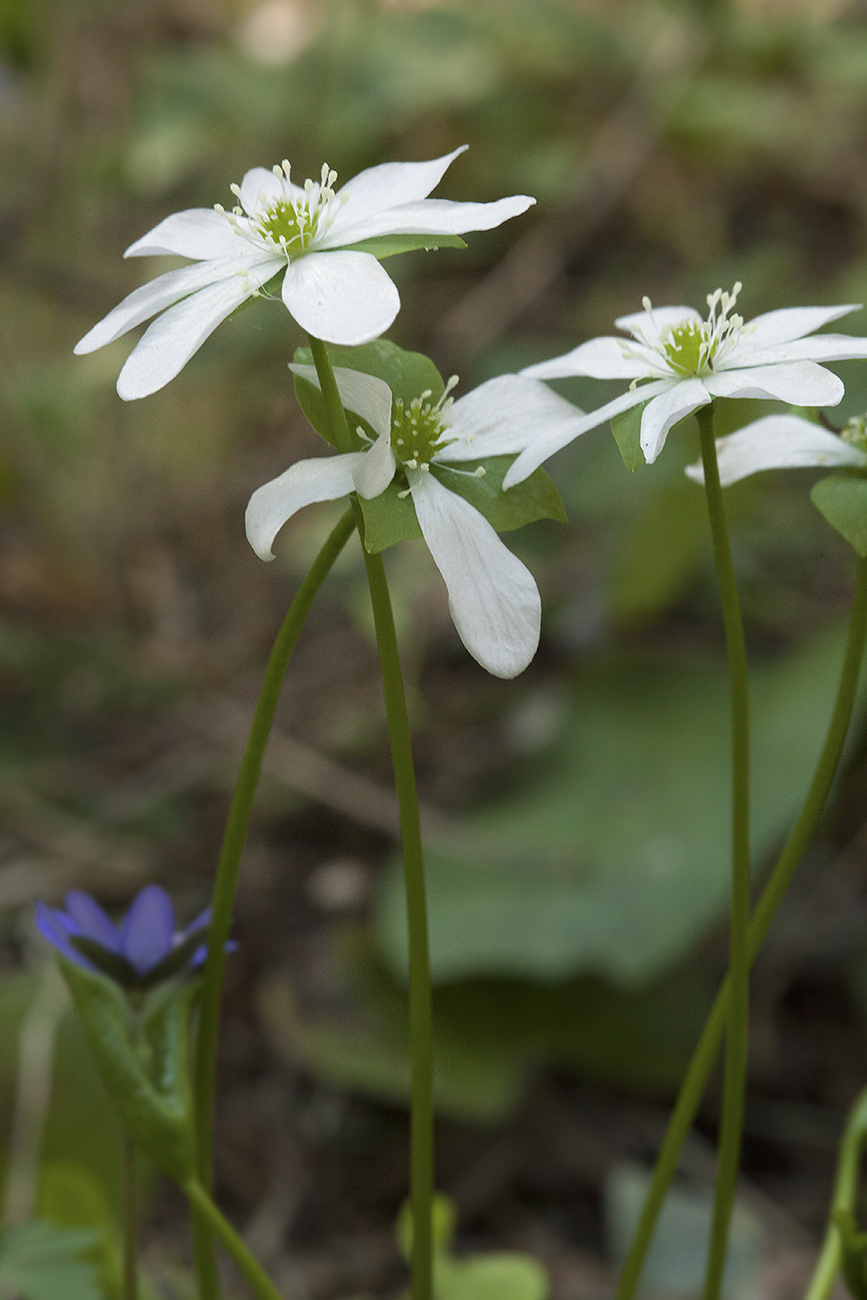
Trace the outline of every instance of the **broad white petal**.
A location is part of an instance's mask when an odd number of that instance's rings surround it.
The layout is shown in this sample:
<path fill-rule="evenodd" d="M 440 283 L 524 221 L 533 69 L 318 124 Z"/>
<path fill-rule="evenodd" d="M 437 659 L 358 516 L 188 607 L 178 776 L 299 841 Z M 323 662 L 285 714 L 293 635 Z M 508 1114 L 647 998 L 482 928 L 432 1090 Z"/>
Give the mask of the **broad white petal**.
<path fill-rule="evenodd" d="M 175 213 L 164 220 L 148 233 L 133 243 L 124 253 L 125 257 L 171 254 L 199 260 L 208 259 L 241 258 L 245 257 L 245 243 L 230 224 L 225 214 L 218 213 L 213 209 L 198 208 Z"/>
<path fill-rule="evenodd" d="M 621 329 L 640 336 L 653 346 L 666 330 L 687 320 L 702 321 L 702 316 L 694 308 L 686 306 L 665 306 L 663 307 L 653 307 L 650 313 L 643 311 L 617 318 L 615 324 Z"/>
<path fill-rule="evenodd" d="M 129 294 L 76 344 L 74 352 L 79 355 L 94 351 L 114 341 L 132 328 L 180 300 L 210 285 L 236 278 L 238 270 L 245 262 L 225 259 L 220 261 L 210 261 L 181 268 L 159 276 Z M 275 269 L 269 273 L 273 275 L 281 263 L 270 259 Z"/>
<path fill-rule="evenodd" d="M 355 487 L 355 477 L 368 453 L 355 452 L 297 462 L 277 478 L 257 489 L 250 498 L 245 515 L 246 534 L 251 546 L 259 557 L 266 561 L 274 558 L 272 547 L 274 539 L 282 526 L 303 506 L 321 501 L 334 500 L 351 493 Z"/>
<path fill-rule="evenodd" d="M 508 550 L 488 521 L 468 501 L 445 488 L 432 473 L 409 473 L 412 495 L 421 531 L 447 586 L 451 615 L 462 642 L 474 658 L 491 673 L 502 678 L 512 678 L 529 665 L 538 645 L 541 619 L 541 603 L 535 580 L 523 564 Z"/>
<path fill-rule="evenodd" d="M 295 320 L 313 336 L 331 343 L 355 346 L 376 338 L 388 328 L 396 316 L 400 306 L 398 291 L 381 265 L 373 256 L 360 252 L 335 251 L 307 254 L 291 262 L 283 282 L 283 300 Z"/>
<path fill-rule="evenodd" d="M 647 463 L 652 464 L 664 446 L 669 430 L 676 424 L 701 406 L 712 400 L 703 380 L 692 378 L 674 384 L 651 401 L 642 413 L 641 430 L 641 446 Z"/>
<path fill-rule="evenodd" d="M 240 204 L 248 215 L 253 216 L 259 207 L 270 203 L 283 197 L 284 193 L 283 181 L 268 169 L 257 166 L 246 173 L 240 185 Z"/>
<path fill-rule="evenodd" d="M 545 384 L 522 375 L 504 375 L 488 381 L 455 402 L 449 413 L 451 424 L 447 437 L 456 438 L 435 459 L 447 462 L 471 461 L 497 455 L 516 454 L 546 437 L 555 436 L 571 440 L 578 421 L 585 418 L 582 411 L 556 394 Z"/>
<path fill-rule="evenodd" d="M 318 250 L 340 247 L 376 236 L 407 233 L 430 234 L 454 234 L 491 229 L 522 213 L 536 202 L 529 196 L 513 196 L 486 203 L 426 199 L 373 212 L 363 220 L 350 221 L 342 209 L 329 231 L 314 244 Z"/>
<path fill-rule="evenodd" d="M 469 147 L 465 145 L 438 159 L 421 162 L 407 163 L 389 162 L 364 170 L 338 190 L 342 205 L 334 225 L 352 227 L 372 215 L 393 207 L 425 199 L 439 182 L 452 161 Z"/>
<path fill-rule="evenodd" d="M 814 362 L 805 360 L 796 362 L 716 372 L 703 378 L 707 391 L 715 396 L 735 398 L 751 398 L 781 400 L 795 406 L 830 406 L 838 404 L 844 394 L 844 385 L 838 377 Z"/>
<path fill-rule="evenodd" d="M 859 309 L 862 304 L 848 304 L 828 307 L 801 307 L 780 309 L 765 313 L 748 322 L 747 328 L 749 332 L 742 337 L 758 350 L 798 339 L 847 314 Z"/>
<path fill-rule="evenodd" d="M 390 434 L 392 393 L 387 383 L 378 377 L 343 367 L 334 367 L 333 371 L 343 406 L 368 422 L 380 436 Z M 321 386 L 315 366 L 290 364 L 288 368 L 314 385 L 321 390 Z"/>
<path fill-rule="evenodd" d="M 624 356 L 624 347 L 633 345 L 622 339 L 611 336 L 602 336 L 585 342 L 562 356 L 526 367 L 520 373 L 538 379 L 548 379 L 582 375 L 602 379 L 632 379 L 642 377 L 648 373 L 650 365 L 641 359 Z M 653 358 L 657 370 L 663 365 L 662 358 L 646 349 L 642 349 L 648 358 Z"/>
<path fill-rule="evenodd" d="M 750 343 L 749 338 L 743 340 L 724 360 L 721 369 L 734 369 L 752 366 L 779 364 L 803 360 L 823 362 L 867 357 L 867 338 L 847 335 L 825 334 L 798 339 L 756 350 Z"/>
<path fill-rule="evenodd" d="M 572 426 L 567 426 L 529 446 L 519 455 L 504 477 L 503 484 L 504 491 L 524 480 L 549 457 L 580 435 L 597 427 L 613 417 L 644 402 L 648 402 L 659 394 L 666 392 L 672 387 L 672 381 L 660 380 L 628 391 L 596 410 L 578 418 Z"/>
<path fill-rule="evenodd" d="M 730 435 L 717 440 L 716 444 L 721 486 L 727 486 L 755 473 L 771 469 L 784 468 L 852 466 L 867 467 L 867 453 L 847 442 L 837 435 L 803 418 L 785 413 L 765 417 Z M 700 461 L 687 467 L 686 474 L 698 483 L 704 483 L 703 465 Z"/>
<path fill-rule="evenodd" d="M 164 312 L 150 325 L 128 358 L 118 377 L 117 392 L 123 400 L 133 400 L 149 395 L 163 387 L 178 374 L 189 359 L 223 320 L 274 274 L 270 262 L 251 271 L 248 277 L 235 275 L 208 286 L 177 303 Z"/>
<path fill-rule="evenodd" d="M 386 431 L 378 437 L 369 450 L 363 453 L 363 458 L 354 474 L 354 482 L 357 492 L 367 500 L 380 495 L 392 481 L 395 471 L 395 459 L 391 446 L 390 431 Z"/>

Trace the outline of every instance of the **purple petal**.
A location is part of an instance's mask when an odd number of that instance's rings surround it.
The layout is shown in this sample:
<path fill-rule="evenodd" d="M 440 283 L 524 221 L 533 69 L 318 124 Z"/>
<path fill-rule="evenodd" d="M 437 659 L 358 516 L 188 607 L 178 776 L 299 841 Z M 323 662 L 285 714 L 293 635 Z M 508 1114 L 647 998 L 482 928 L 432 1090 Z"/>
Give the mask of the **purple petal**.
<path fill-rule="evenodd" d="M 89 969 L 95 969 L 92 965 L 70 942 L 69 935 L 79 933 L 71 919 L 58 910 L 52 908 L 42 902 L 37 901 L 35 905 L 35 925 L 40 934 L 62 955 L 76 964 Z"/>
<path fill-rule="evenodd" d="M 76 927 L 76 932 L 114 953 L 120 953 L 120 936 L 117 928 L 111 921 L 99 904 L 89 895 L 82 891 L 74 890 L 67 893 L 66 898 L 67 913 Z"/>
<path fill-rule="evenodd" d="M 145 974 L 171 951 L 174 945 L 175 923 L 174 907 L 168 894 L 159 885 L 151 885 L 143 889 L 134 900 L 122 924 L 120 934 L 120 953 L 129 961 L 139 974 Z"/>

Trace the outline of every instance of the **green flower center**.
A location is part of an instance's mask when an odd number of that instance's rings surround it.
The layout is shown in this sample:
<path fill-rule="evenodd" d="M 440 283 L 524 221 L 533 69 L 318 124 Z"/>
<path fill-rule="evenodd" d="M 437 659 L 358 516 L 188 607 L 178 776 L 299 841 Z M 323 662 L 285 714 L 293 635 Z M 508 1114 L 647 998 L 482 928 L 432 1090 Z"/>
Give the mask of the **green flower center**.
<path fill-rule="evenodd" d="M 411 469 L 427 467 L 437 452 L 442 450 L 455 440 L 445 436 L 450 426 L 446 415 L 452 403 L 447 396 L 448 387 L 442 398 L 435 404 L 430 403 L 431 391 L 427 390 L 405 407 L 402 399 L 396 399 L 393 406 L 391 435 L 392 449 L 398 463 Z"/>
<path fill-rule="evenodd" d="M 262 234 L 277 244 L 287 253 L 303 251 L 315 238 L 317 227 L 317 213 L 300 204 L 296 206 L 290 200 L 280 200 L 269 209 L 266 216 L 260 218 L 258 225 Z"/>
<path fill-rule="evenodd" d="M 260 192 L 253 212 L 248 217 L 241 206 L 236 206 L 232 213 L 226 213 L 221 205 L 215 205 L 216 211 L 225 216 L 237 233 L 261 246 L 262 240 L 275 247 L 289 259 L 302 255 L 315 240 L 330 228 L 341 206 L 341 201 L 334 192 L 333 185 L 337 178 L 336 172 L 323 165 L 319 182 L 306 179 L 302 191 L 291 183 L 289 162 L 285 159 L 282 164 L 273 166 L 272 171 L 281 192 L 267 194 L 264 189 Z M 241 189 L 236 183 L 229 187 L 240 201 Z"/>
<path fill-rule="evenodd" d="M 867 452 L 867 415 L 850 418 L 841 435 L 843 440 L 860 449 Z"/>
<path fill-rule="evenodd" d="M 707 343 L 702 324 L 689 320 L 671 329 L 667 336 L 661 341 L 664 354 L 672 368 L 684 376 L 696 375 L 704 361 L 711 362 L 713 353 L 707 351 Z"/>
<path fill-rule="evenodd" d="M 701 376 L 713 372 L 733 350 L 742 335 L 750 332 L 752 326 L 744 326 L 743 317 L 732 312 L 742 287 L 738 281 L 730 293 L 719 289 L 707 296 L 708 316 L 704 321 L 688 318 L 657 332 L 655 337 L 638 326 L 632 329 L 633 337 L 645 347 L 656 351 L 665 362 L 664 374 L 674 371 L 676 375 L 686 377 Z M 641 301 L 654 327 L 653 308 L 648 297 Z M 629 357 L 633 355 L 627 342 L 624 346 L 624 356 Z"/>

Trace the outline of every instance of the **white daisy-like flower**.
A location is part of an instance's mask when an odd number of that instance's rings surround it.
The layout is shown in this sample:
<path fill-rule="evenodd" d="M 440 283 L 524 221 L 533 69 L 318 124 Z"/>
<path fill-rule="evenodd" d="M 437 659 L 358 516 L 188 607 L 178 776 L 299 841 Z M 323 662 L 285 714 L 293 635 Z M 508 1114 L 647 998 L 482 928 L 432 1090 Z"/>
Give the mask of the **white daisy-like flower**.
<path fill-rule="evenodd" d="M 527 368 L 521 373 L 542 379 L 576 376 L 630 380 L 629 391 L 586 416 L 580 434 L 635 406 L 646 402 L 641 418 L 640 443 L 647 463 L 655 461 L 672 426 L 716 397 L 779 400 L 797 406 L 830 406 L 838 404 L 845 391 L 841 380 L 818 363 L 867 356 L 867 339 L 837 334 L 812 335 L 814 331 L 861 306 L 799 307 L 770 311 L 746 323 L 733 310 L 742 285 L 737 283 L 730 294 L 719 289 L 708 297 L 708 317 L 704 321 L 696 310 L 683 306 L 653 307 L 646 297 L 643 311 L 615 321 L 631 338 L 601 337 L 588 341 L 563 356 Z M 506 489 L 526 477 L 566 442 L 552 437 L 538 441 L 518 458 L 503 481 Z"/>
<path fill-rule="evenodd" d="M 765 417 L 753 422 L 735 433 L 718 439 L 716 445 L 721 486 L 725 487 L 755 473 L 773 469 L 815 467 L 830 469 L 845 467 L 867 469 L 867 439 L 864 419 L 851 421 L 841 436 L 801 417 L 789 413 Z M 685 473 L 697 483 L 704 484 L 704 473 L 701 461 L 687 467 Z"/>
<path fill-rule="evenodd" d="M 535 581 L 523 563 L 508 550 L 489 521 L 463 497 L 448 488 L 458 474 L 483 475 L 483 465 L 471 471 L 461 466 L 494 456 L 519 453 L 535 436 L 552 433 L 575 421 L 577 410 L 537 381 L 516 375 L 493 378 L 456 402 L 448 395 L 457 379 L 450 380 L 440 401 L 432 404 L 430 391 L 421 394 L 406 407 L 380 378 L 336 366 L 334 372 L 343 405 L 368 423 L 378 436 L 366 449 L 298 462 L 252 494 L 246 513 L 246 536 L 260 559 L 273 560 L 272 543 L 282 525 L 306 504 L 339 498 L 355 491 L 369 499 L 383 493 L 397 473 L 405 480 L 404 495 L 411 495 L 420 529 L 448 589 L 450 613 L 464 646 L 493 675 L 510 679 L 525 669 L 534 656 L 540 636 L 541 603 Z M 292 365 L 293 372 L 320 386 L 314 366 Z"/>
<path fill-rule="evenodd" d="M 365 170 L 335 192 L 336 173 L 324 164 L 319 181 L 295 185 L 287 160 L 269 170 L 255 167 L 232 190 L 238 202 L 234 209 L 192 209 L 171 215 L 126 250 L 125 256 L 178 255 L 194 259 L 191 265 L 163 274 L 130 294 L 75 346 L 76 354 L 90 353 L 156 315 L 120 372 L 117 389 L 124 400 L 140 398 L 157 391 L 174 378 L 220 322 L 282 271 L 282 299 L 292 316 L 311 336 L 351 347 L 374 339 L 390 326 L 400 307 L 398 291 L 376 257 L 425 244 L 409 238 L 399 250 L 394 247 L 394 236 L 446 237 L 495 227 L 523 212 L 536 201 L 528 196 L 514 196 L 487 203 L 438 201 L 427 197 L 466 145 L 441 158 L 422 163 L 388 163 Z"/>

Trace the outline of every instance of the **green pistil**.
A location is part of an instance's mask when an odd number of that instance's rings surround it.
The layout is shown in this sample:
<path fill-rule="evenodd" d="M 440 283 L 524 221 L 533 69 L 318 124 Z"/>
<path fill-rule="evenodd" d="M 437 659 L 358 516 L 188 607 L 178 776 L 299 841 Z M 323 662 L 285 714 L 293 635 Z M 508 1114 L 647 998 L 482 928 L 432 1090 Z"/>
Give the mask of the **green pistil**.
<path fill-rule="evenodd" d="M 701 323 L 692 320 L 688 320 L 672 329 L 664 340 L 663 349 L 665 356 L 672 368 L 682 375 L 689 376 L 695 375 L 712 360 L 712 351 L 707 351 L 707 343 Z"/>
<path fill-rule="evenodd" d="M 316 232 L 316 223 L 302 207 L 300 212 L 288 201 L 279 201 L 269 211 L 267 216 L 260 220 L 260 228 L 263 234 L 271 239 L 287 252 L 302 252 L 312 240 Z"/>
<path fill-rule="evenodd" d="M 432 405 L 429 399 L 432 393 L 428 390 L 414 398 L 407 409 L 399 397 L 394 404 L 392 419 L 392 446 L 397 462 L 414 470 L 428 464 L 436 453 L 455 440 L 444 437 L 449 427 L 440 404 Z"/>
<path fill-rule="evenodd" d="M 863 451 L 867 451 L 867 416 L 863 415 L 850 419 L 842 431 L 843 440 Z"/>

